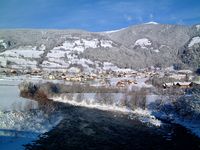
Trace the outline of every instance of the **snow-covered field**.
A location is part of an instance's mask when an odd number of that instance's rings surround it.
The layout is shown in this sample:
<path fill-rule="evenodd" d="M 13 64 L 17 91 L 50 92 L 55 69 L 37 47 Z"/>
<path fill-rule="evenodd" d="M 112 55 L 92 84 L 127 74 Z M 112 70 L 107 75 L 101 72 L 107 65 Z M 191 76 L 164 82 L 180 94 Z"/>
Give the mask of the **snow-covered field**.
<path fill-rule="evenodd" d="M 43 46 L 37 50 L 36 47 L 30 46 L 23 46 L 25 47 L 20 47 L 16 49 L 13 49 L 5 51 L 1 53 L 0 54 L 0 62 L 2 66 L 12 65 L 13 68 L 18 68 L 27 67 L 36 68 L 37 63 L 36 59 L 41 57 L 41 56 L 44 52 Z"/>
<path fill-rule="evenodd" d="M 37 102 L 28 99 L 22 98 L 19 95 L 18 83 L 19 85 L 20 81 L 20 78 L 17 82 L 17 80 L 12 80 L 7 78 L 7 79 L 0 80 L 0 98 L 1 96 L 0 105 L 0 110 L 3 111 L 22 110 L 20 111 L 26 110 L 26 107 L 31 105 L 33 108 L 37 108 Z"/>
<path fill-rule="evenodd" d="M 52 115 L 48 116 L 48 114 L 46 114 L 41 110 L 38 109 L 38 103 L 34 101 L 27 99 L 19 97 L 19 94 L 18 85 L 21 81 L 25 79 L 24 75 L 23 77 L 17 77 L 13 78 L 9 77 L 4 77 L 4 78 L 0 80 L 0 98 L 1 96 L 0 103 L 0 149 L 3 150 L 12 150 L 14 149 L 19 150 L 23 149 L 23 144 L 26 144 L 38 138 L 39 135 L 50 130 L 54 126 L 58 124 L 62 118 L 61 115 L 56 114 L 52 116 Z"/>
<path fill-rule="evenodd" d="M 139 39 L 135 42 L 134 46 L 139 46 L 144 49 L 148 48 L 147 47 L 147 46 L 151 46 L 152 44 L 150 40 L 146 38 L 141 38 L 143 39 Z"/>

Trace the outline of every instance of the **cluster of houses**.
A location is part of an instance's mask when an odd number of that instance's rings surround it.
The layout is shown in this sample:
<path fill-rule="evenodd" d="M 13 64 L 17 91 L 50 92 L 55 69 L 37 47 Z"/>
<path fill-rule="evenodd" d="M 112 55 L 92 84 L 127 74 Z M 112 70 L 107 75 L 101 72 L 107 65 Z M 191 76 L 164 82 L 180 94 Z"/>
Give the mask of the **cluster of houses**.
<path fill-rule="evenodd" d="M 164 89 L 165 88 L 172 88 L 170 87 L 179 88 L 189 88 L 195 85 L 195 86 L 199 84 L 195 82 L 193 82 L 194 77 L 193 74 L 194 73 L 190 70 L 180 70 L 175 73 L 169 73 L 168 76 L 170 78 L 176 80 L 176 82 L 171 82 L 165 83 L 162 85 Z"/>
<path fill-rule="evenodd" d="M 64 73 L 60 73 L 56 72 L 58 73 L 49 73 L 46 77 L 44 74 L 43 78 L 45 79 L 56 80 L 54 79 L 61 80 L 76 82 L 81 82 L 86 81 L 93 80 L 97 79 L 97 75 L 93 74 L 76 74 L 72 75 Z"/>
<path fill-rule="evenodd" d="M 147 70 L 133 71 L 135 70 L 125 71 L 113 71 L 103 70 L 99 72 L 95 73 L 84 73 L 84 72 L 72 74 L 67 73 L 67 71 L 48 71 L 42 70 L 38 68 L 32 69 L 14 69 L 4 68 L 0 70 L 0 72 L 6 75 L 33 75 L 40 76 L 45 79 L 52 80 L 62 80 L 72 82 L 82 82 L 89 81 L 98 80 L 101 85 L 110 86 L 109 79 L 114 78 L 119 78 L 118 82 L 114 86 L 121 87 L 127 87 L 128 85 L 137 84 L 136 78 L 148 78 L 156 76 L 161 77 L 162 75 L 166 76 L 175 80 L 177 82 L 171 82 L 165 83 L 161 86 L 164 88 L 176 87 L 183 88 L 188 88 L 198 84 L 193 82 L 193 72 L 190 70 L 181 70 L 173 72 L 167 72 Z M 123 79 L 125 78 L 129 78 L 129 80 L 127 79 Z M 185 81 L 183 82 L 180 81 Z"/>
<path fill-rule="evenodd" d="M 116 83 L 116 86 L 119 87 L 125 87 L 129 85 L 136 84 L 138 83 L 134 80 L 128 80 L 124 79 L 126 80 L 121 80 Z"/>
<path fill-rule="evenodd" d="M 17 69 L 12 69 L 6 68 L 2 69 L 1 67 L 0 73 L 10 76 L 12 75 L 16 76 L 17 75 L 42 75 L 43 73 L 43 71 L 42 70 L 38 68 L 32 69 L 19 69 L 21 70 Z"/>
<path fill-rule="evenodd" d="M 133 71 L 117 71 L 107 70 L 103 70 L 97 73 L 77 73 L 73 74 L 67 73 L 67 70 L 63 71 L 50 71 L 46 70 L 46 71 L 39 68 L 21 69 L 17 69 L 1 68 L 0 72 L 7 75 L 39 75 L 46 79 L 55 79 L 71 81 L 76 80 L 74 81 L 91 80 L 98 78 L 110 78 L 115 77 L 119 78 L 128 77 L 147 77 L 157 75 L 158 73 L 147 71 L 137 71 L 131 70 Z"/>

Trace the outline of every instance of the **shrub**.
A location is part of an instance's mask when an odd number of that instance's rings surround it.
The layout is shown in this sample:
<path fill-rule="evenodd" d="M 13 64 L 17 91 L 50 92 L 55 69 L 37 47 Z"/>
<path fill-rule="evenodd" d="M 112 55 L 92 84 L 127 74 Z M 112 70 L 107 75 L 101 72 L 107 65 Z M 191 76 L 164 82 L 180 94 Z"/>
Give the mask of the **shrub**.
<path fill-rule="evenodd" d="M 133 110 L 138 107 L 144 109 L 146 108 L 146 103 L 147 89 L 145 88 L 141 88 L 141 89 L 137 91 L 133 91 L 129 93 L 130 99 L 128 105 L 128 107 L 132 109 Z"/>
<path fill-rule="evenodd" d="M 199 68 L 194 72 L 199 75 L 200 75 L 200 68 Z"/>
<path fill-rule="evenodd" d="M 177 64 L 173 64 L 174 71 L 175 70 L 179 70 L 183 69 L 183 64 L 179 63 L 175 63 Z"/>
<path fill-rule="evenodd" d="M 49 96 L 50 97 L 56 94 L 68 93 L 102 93 L 101 97 L 104 97 L 104 101 L 107 103 L 110 103 L 112 98 L 110 97 L 113 97 L 109 95 L 112 93 L 118 93 L 123 91 L 116 88 L 110 87 L 99 87 L 91 86 L 87 84 L 79 84 L 75 83 L 71 85 L 59 84 L 52 83 L 48 82 L 46 83 L 36 84 L 29 82 L 24 82 L 19 85 L 20 93 L 21 96 L 39 100 L 47 100 Z M 106 94 L 107 93 L 109 94 Z"/>

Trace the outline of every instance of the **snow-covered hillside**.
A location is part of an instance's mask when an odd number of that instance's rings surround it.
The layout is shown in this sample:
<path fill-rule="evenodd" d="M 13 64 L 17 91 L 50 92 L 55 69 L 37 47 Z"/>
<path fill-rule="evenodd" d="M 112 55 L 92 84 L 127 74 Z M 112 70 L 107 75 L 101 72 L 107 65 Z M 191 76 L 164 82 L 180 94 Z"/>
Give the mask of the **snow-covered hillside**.
<path fill-rule="evenodd" d="M 27 67 L 36 68 L 37 62 L 36 58 L 37 59 L 40 58 L 44 52 L 44 50 L 43 48 L 39 49 L 36 49 L 36 47 L 30 46 L 24 46 L 22 47 L 18 47 L 20 48 L 8 50 L 1 53 L 0 54 L 1 65 L 5 67 L 10 65 L 14 68 L 20 68 L 25 66 Z"/>
<path fill-rule="evenodd" d="M 102 48 L 107 49 L 111 48 L 116 47 L 117 44 L 113 41 L 105 38 L 99 38 L 101 39 L 90 37 L 68 36 L 62 37 L 66 40 L 55 46 L 50 49 L 47 48 L 48 46 L 44 44 L 33 46 L 30 45 L 26 46 L 22 46 L 4 51 L 0 53 L 0 62 L 1 66 L 5 67 L 16 68 L 30 68 L 34 69 L 40 67 L 46 70 L 60 70 L 67 69 L 69 72 L 74 69 L 79 70 L 78 72 L 82 71 L 89 72 L 113 69 L 117 70 L 121 69 L 115 65 L 109 62 L 110 67 L 106 67 L 106 61 L 103 62 L 91 60 L 87 58 L 81 57 L 85 50 L 91 49 L 95 51 Z M 105 67 L 104 65 L 105 62 Z"/>
<path fill-rule="evenodd" d="M 90 32 L 79 30 L 0 30 L 0 65 L 4 67 L 29 67 L 33 68 L 38 67 L 44 67 L 45 69 L 52 68 L 68 68 L 80 59 L 79 64 L 81 64 L 86 58 L 84 66 L 86 66 L 88 62 L 96 63 L 97 61 L 101 63 L 106 62 L 110 62 L 119 67 L 129 67 L 136 69 L 153 66 L 159 64 L 163 67 L 168 67 L 180 62 L 178 54 L 182 54 L 182 47 L 189 43 L 189 47 L 198 42 L 198 25 L 192 27 L 188 26 L 172 25 L 165 25 L 154 22 L 150 22 L 145 24 L 131 26 L 117 30 L 102 32 Z"/>

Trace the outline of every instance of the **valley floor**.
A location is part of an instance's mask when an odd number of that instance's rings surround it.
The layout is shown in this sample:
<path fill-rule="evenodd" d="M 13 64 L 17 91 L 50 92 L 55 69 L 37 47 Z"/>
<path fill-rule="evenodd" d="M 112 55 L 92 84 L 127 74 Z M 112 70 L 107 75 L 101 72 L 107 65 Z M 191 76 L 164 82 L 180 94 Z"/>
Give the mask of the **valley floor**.
<path fill-rule="evenodd" d="M 82 90 L 81 87 L 85 84 L 69 84 L 69 82 L 58 80 L 49 80 L 43 79 L 39 76 L 15 76 L 10 77 L 3 77 L 1 80 L 2 86 L 0 86 L 4 92 L 0 92 L 2 96 L 7 96 L 3 98 L 10 101 L 9 107 L 4 110 L 2 108 L 5 108 L 2 103 L 1 114 L 1 120 L 10 120 L 9 115 L 18 116 L 19 117 L 13 118 L 13 124 L 5 121 L 1 123 L 2 129 L 13 129 L 17 131 L 37 131 L 42 136 L 31 138 L 23 138 L 23 136 L 16 138 L 13 143 L 14 136 L 7 136 L 4 133 L 1 138 L 0 148 L 5 149 L 12 149 L 12 145 L 21 150 L 23 144 L 25 144 L 25 149 L 39 149 L 43 150 L 64 149 L 103 149 L 107 150 L 114 149 L 137 149 L 135 150 L 152 149 L 156 150 L 161 149 L 165 150 L 172 149 L 188 149 L 195 150 L 200 148 L 200 138 L 192 134 L 190 130 L 195 131 L 199 126 L 198 122 L 196 128 L 189 130 L 179 124 L 172 123 L 170 119 L 174 119 L 171 113 L 175 113 L 173 109 L 167 110 L 166 104 L 174 104 L 168 100 L 166 95 L 163 95 L 159 109 L 157 105 L 153 106 L 154 110 L 150 112 L 152 104 L 157 104 L 157 99 L 160 100 L 160 96 L 143 92 L 148 89 L 155 94 L 154 87 L 150 84 L 146 82 L 149 78 L 145 77 L 139 78 L 134 78 L 133 82 L 134 88 L 130 86 L 127 90 L 123 90 L 124 87 L 117 87 L 118 93 L 112 93 L 117 82 L 122 82 L 125 86 L 133 78 L 110 78 L 110 88 L 101 89 L 98 83 L 94 82 L 89 82 L 95 87 L 91 88 L 89 85 L 82 93 L 75 92 Z M 17 85 L 26 79 L 26 84 L 18 88 L 25 90 L 29 89 L 33 95 L 39 91 L 49 91 L 48 87 L 58 93 L 49 93 L 51 96 L 38 100 L 36 98 L 37 106 L 29 105 L 22 107 L 24 105 L 12 105 L 12 96 L 18 100 L 22 100 L 26 101 L 28 99 L 21 99 L 16 91 Z M 31 109 L 39 109 L 43 112 L 38 115 L 37 111 L 33 111 L 36 115 L 35 116 L 24 113 L 24 110 Z M 99 101 L 90 90 L 98 93 L 98 89 L 100 93 L 98 98 L 105 100 Z M 139 108 L 144 102 L 146 108 L 141 109 L 135 109 L 136 105 Z M 71 97 L 65 93 L 59 93 L 59 91 L 66 90 Z M 129 92 L 124 96 L 126 97 L 120 96 L 121 92 Z M 138 99 L 132 108 L 130 101 L 134 101 Z M 167 119 L 163 117 L 167 115 L 167 113 L 172 117 Z M 23 114 L 21 125 L 19 118 L 21 118 L 20 114 Z M 80 88 L 70 89 L 73 85 Z M 8 84 L 15 84 L 15 86 L 8 86 Z M 159 116 L 164 111 L 166 114 Z M 36 97 L 24 97 L 33 99 Z M 141 102 L 145 97 L 145 101 L 141 103 Z M 134 113 L 129 109 L 134 109 Z M 68 91 L 73 90 L 72 94 Z M 19 112 L 15 113 L 17 108 Z M 34 142 L 30 142 L 30 140 L 35 140 Z M 94 100 L 88 101 L 89 98 Z M 135 80 L 138 84 L 134 84 Z M 32 91 L 34 87 L 36 91 Z M 37 124 L 38 128 L 34 128 Z M 124 97 L 126 100 L 122 101 Z M 111 98 L 109 94 L 113 96 Z M 109 109 L 113 107 L 115 109 Z M 197 112 L 197 118 L 199 115 Z M 163 91 L 168 91 L 168 89 Z"/>

